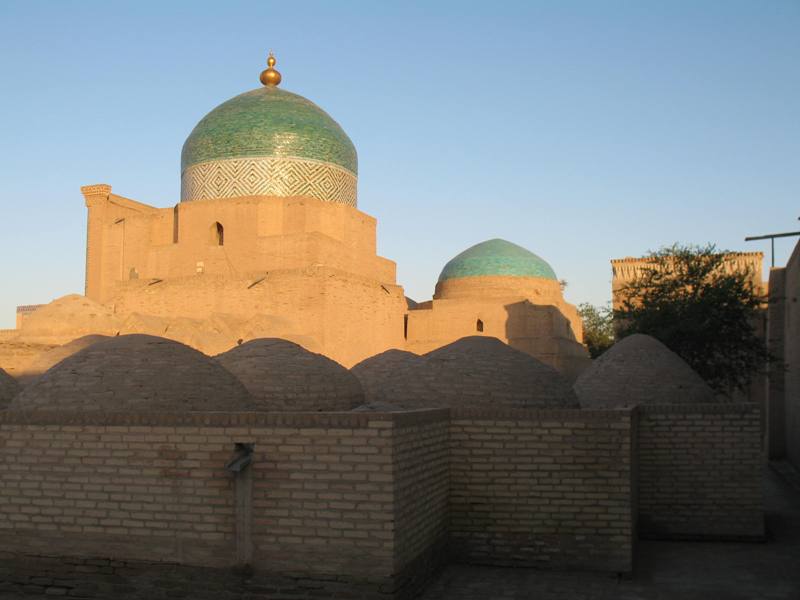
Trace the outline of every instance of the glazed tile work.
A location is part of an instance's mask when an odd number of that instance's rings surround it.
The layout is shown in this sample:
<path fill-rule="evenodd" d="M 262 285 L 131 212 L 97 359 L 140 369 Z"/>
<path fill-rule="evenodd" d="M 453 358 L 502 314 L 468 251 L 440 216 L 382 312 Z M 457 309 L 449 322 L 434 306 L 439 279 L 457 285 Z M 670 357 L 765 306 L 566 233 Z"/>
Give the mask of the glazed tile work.
<path fill-rule="evenodd" d="M 473 246 L 458 255 L 446 264 L 439 277 L 440 282 L 448 279 L 492 275 L 497 275 L 527 277 L 535 277 L 556 280 L 556 275 L 548 263 L 535 254 L 513 243 L 499 239 L 492 239 Z"/>
<path fill-rule="evenodd" d="M 355 148 L 343 130 L 330 116 L 309 100 L 273 86 L 266 86 L 237 96 L 215 108 L 199 122 L 185 142 L 182 152 L 182 201 L 262 195 L 283 196 L 309 196 L 325 201 L 340 203 L 355 207 L 357 203 L 357 156 Z"/>
<path fill-rule="evenodd" d="M 295 196 L 308 196 L 324 201 L 357 207 L 357 177 L 350 172 L 334 164 L 296 158 L 272 158 L 252 157 L 209 161 L 191 166 L 183 172 L 181 184 L 181 200 L 185 201 L 258 195 L 286 197 Z"/>
<path fill-rule="evenodd" d="M 357 176 L 357 155 L 354 145 L 340 126 L 326 113 L 312 102 L 298 95 L 271 86 L 267 86 L 244 93 L 225 102 L 213 110 L 198 123 L 182 147 L 181 172 L 196 164 L 224 159 L 251 157 L 296 158 L 334 164 Z"/>

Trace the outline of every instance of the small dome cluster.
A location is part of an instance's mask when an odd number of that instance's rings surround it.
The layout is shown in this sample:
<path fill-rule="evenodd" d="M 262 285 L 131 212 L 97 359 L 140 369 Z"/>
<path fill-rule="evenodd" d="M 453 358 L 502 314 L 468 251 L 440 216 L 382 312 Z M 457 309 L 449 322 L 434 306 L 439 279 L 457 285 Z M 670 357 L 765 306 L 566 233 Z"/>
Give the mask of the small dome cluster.
<path fill-rule="evenodd" d="M 247 342 L 217 356 L 216 361 L 239 379 L 251 394 L 259 410 L 278 411 L 349 411 L 364 402 L 364 393 L 358 379 L 344 367 L 325 356 L 307 351 L 300 345 L 279 338 L 263 338 Z"/>
<path fill-rule="evenodd" d="M 181 343 L 151 335 L 135 334 L 113 337 L 85 336 L 41 355 L 32 364 L 50 368 L 21 391 L 16 380 L 0 368 L 0 408 L 175 412 L 220 411 L 388 411 L 448 407 L 485 408 L 577 408 L 623 408 L 640 404 L 703 403 L 715 401 L 713 390 L 679 357 L 650 335 L 634 335 L 624 338 L 601 356 L 576 382 L 573 389 L 556 370 L 488 335 L 466 337 L 421 356 L 401 350 L 389 350 L 356 364 L 350 371 L 332 360 L 281 338 L 261 338 L 239 345 L 213 359 Z"/>
<path fill-rule="evenodd" d="M 26 388 L 11 403 L 11 409 L 95 409 L 109 411 L 158 411 L 163 412 L 248 410 L 251 406 L 251 398 L 242 384 L 231 374 L 211 359 L 198 351 L 174 341 L 147 335 L 135 334 L 115 337 L 93 344 L 61 361 Z"/>
<path fill-rule="evenodd" d="M 494 337 L 473 336 L 464 338 L 419 357 L 384 353 L 356 365 L 353 370 L 369 390 L 368 398 L 371 402 L 411 409 L 437 407 L 461 407 L 480 408 L 497 407 L 530 408 L 566 408 L 577 407 L 577 400 L 567 381 L 558 372 L 529 355 L 514 349 Z"/>
<path fill-rule="evenodd" d="M 33 409 L 176 412 L 257 411 L 348 411 L 364 403 L 364 395 L 358 379 L 344 367 L 322 355 L 313 353 L 290 341 L 270 338 L 256 339 L 236 347 L 213 359 L 183 344 L 164 338 L 141 334 L 111 337 L 86 336 L 41 354 L 33 363 L 46 371 L 21 392 L 14 378 L 0 370 L 0 408 Z"/>
<path fill-rule="evenodd" d="M 701 403 L 715 402 L 713 391 L 687 363 L 658 340 L 648 335 L 636 334 L 624 338 L 601 355 L 575 382 L 574 388 L 583 408 L 624 408 L 644 404 Z"/>

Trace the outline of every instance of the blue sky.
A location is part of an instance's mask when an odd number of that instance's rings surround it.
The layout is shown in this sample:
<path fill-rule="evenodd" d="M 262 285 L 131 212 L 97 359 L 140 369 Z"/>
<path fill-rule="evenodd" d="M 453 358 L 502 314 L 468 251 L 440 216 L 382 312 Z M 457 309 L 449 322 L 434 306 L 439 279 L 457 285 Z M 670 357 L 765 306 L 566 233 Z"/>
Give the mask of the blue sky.
<path fill-rule="evenodd" d="M 359 151 L 359 208 L 377 218 L 379 253 L 398 262 L 398 280 L 415 300 L 429 299 L 443 263 L 470 245 L 494 237 L 506 238 L 541 255 L 568 284 L 568 301 L 604 304 L 610 297 L 610 259 L 640 254 L 674 242 L 707 243 L 734 250 L 763 250 L 769 264 L 768 243 L 744 243 L 745 236 L 800 228 L 800 1 L 456 2 L 109 2 L 5 0 L 0 4 L 0 167 L 3 234 L 0 238 L 0 327 L 13 327 L 15 305 L 47 302 L 60 295 L 83 290 L 86 215 L 79 186 L 109 182 L 117 193 L 162 207 L 178 202 L 180 148 L 197 121 L 220 102 L 257 86 L 268 49 L 275 49 L 285 88 L 314 100 L 345 128 Z M 785 264 L 795 239 L 776 242 L 776 263 Z"/>

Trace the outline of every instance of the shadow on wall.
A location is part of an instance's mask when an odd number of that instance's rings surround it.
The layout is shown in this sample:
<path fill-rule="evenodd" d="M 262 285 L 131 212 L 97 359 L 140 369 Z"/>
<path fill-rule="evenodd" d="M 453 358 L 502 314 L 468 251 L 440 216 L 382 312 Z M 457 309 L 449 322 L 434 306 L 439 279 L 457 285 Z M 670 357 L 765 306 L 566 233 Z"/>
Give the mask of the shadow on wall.
<path fill-rule="evenodd" d="M 569 379 L 573 380 L 592 363 L 585 346 L 577 339 L 570 321 L 557 306 L 549 305 L 536 305 L 527 300 L 505 305 L 506 314 L 505 335 L 509 345 L 516 349 L 530 354 L 561 372 Z"/>

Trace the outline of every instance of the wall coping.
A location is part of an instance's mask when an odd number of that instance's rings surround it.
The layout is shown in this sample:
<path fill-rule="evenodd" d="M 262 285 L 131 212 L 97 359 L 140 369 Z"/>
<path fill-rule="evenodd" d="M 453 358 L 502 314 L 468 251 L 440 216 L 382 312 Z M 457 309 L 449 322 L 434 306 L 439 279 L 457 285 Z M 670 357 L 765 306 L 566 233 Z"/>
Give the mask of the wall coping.
<path fill-rule="evenodd" d="M 755 403 L 738 402 L 734 403 L 712 403 L 692 404 L 688 403 L 680 404 L 643 404 L 636 407 L 636 412 L 644 414 L 735 414 L 756 413 L 760 412 L 759 405 Z"/>
<path fill-rule="evenodd" d="M 490 421 L 558 421 L 569 420 L 607 422 L 631 418 L 637 414 L 647 415 L 670 414 L 747 414 L 760 412 L 756 403 L 707 403 L 703 404 L 644 404 L 631 409 L 585 409 L 575 408 L 553 409 L 485 408 L 438 408 L 393 412 L 138 412 L 90 410 L 0 410 L 0 424 L 25 425 L 72 425 L 226 427 L 286 427 L 363 429 L 371 427 L 373 423 L 385 423 L 390 427 L 406 427 L 424 423 L 471 420 Z"/>
<path fill-rule="evenodd" d="M 452 408 L 450 411 L 452 420 L 501 420 L 534 421 L 561 420 L 567 419 L 585 421 L 616 421 L 631 415 L 632 410 L 627 408 L 619 409 L 606 409 L 602 410 L 594 409 L 567 408 L 539 409 L 504 408 Z"/>
<path fill-rule="evenodd" d="M 424 409 L 405 412 L 207 412 L 139 412 L 88 410 L 84 411 L 66 410 L 0 410 L 0 424 L 27 425 L 96 425 L 119 426 L 258 427 L 348 428 L 353 429 L 369 428 L 374 423 L 386 423 L 390 426 L 406 427 L 415 424 L 448 420 L 448 409 Z"/>

